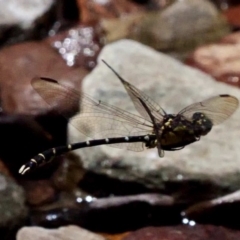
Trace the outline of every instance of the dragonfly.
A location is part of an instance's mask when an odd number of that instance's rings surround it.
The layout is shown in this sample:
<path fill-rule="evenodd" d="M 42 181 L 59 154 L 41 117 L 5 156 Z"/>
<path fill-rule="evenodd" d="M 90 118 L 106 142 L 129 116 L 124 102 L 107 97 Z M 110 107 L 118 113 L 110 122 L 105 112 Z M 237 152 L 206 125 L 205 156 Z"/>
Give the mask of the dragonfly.
<path fill-rule="evenodd" d="M 18 173 L 24 174 L 35 169 L 40 166 L 49 162 L 54 157 L 77 149 L 102 145 L 107 145 L 114 147 L 138 152 L 146 149 L 157 148 L 159 157 L 164 157 L 164 151 L 174 151 L 179 150 L 190 144 L 195 142 L 210 132 L 213 126 L 220 124 L 230 117 L 238 108 L 239 102 L 236 97 L 226 94 L 218 95 L 207 99 L 203 101 L 194 103 L 186 107 L 176 114 L 169 114 L 159 105 L 143 92 L 122 78 L 119 73 L 110 66 L 106 61 L 102 60 L 105 65 L 111 70 L 120 81 L 131 99 L 138 114 L 134 114 L 105 102 L 93 98 L 85 93 L 81 93 L 72 88 L 66 86 L 53 79 L 40 77 L 32 79 L 32 86 L 36 91 L 49 105 L 53 105 L 53 102 L 59 102 L 68 106 L 79 100 L 79 95 L 81 95 L 81 107 L 80 112 L 71 118 L 71 124 L 79 131 L 91 139 L 84 142 L 79 142 L 62 146 L 55 147 L 38 154 L 20 168 Z"/>

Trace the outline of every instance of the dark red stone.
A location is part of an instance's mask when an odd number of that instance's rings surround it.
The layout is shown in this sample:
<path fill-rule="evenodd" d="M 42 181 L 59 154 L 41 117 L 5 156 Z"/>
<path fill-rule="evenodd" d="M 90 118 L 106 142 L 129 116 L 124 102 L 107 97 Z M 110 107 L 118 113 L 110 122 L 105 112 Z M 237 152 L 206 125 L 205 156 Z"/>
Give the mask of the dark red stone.
<path fill-rule="evenodd" d="M 39 76 L 53 78 L 61 82 L 65 82 L 69 86 L 80 90 L 81 79 L 88 73 L 83 67 L 68 67 L 65 62 L 51 46 L 46 42 L 29 42 L 4 48 L 0 52 L 0 91 L 2 113 L 0 116 L 0 128 L 1 132 L 0 145 L 1 143 L 0 155 L 2 159 L 12 171 L 16 172 L 21 165 L 38 153 L 49 148 L 60 144 L 64 144 L 66 140 L 66 127 L 67 121 L 57 111 L 53 114 L 49 114 L 54 107 L 47 104 L 31 86 L 31 78 Z M 59 110 L 68 108 L 77 110 L 79 104 L 77 101 L 74 106 L 54 106 Z"/>
<path fill-rule="evenodd" d="M 223 12 L 225 16 L 230 24 L 236 27 L 240 27 L 240 17 L 239 19 L 240 13 L 240 5 L 232 7 L 231 7 L 227 9 L 227 10 Z"/>
<path fill-rule="evenodd" d="M 218 43 L 202 46 L 196 49 L 192 54 L 186 61 L 187 64 L 200 69 L 209 74 L 219 81 L 227 83 L 234 86 L 240 87 L 240 61 L 239 57 L 240 45 L 240 32 L 236 32 L 225 37 Z"/>
<path fill-rule="evenodd" d="M 88 23 L 97 22 L 102 19 L 105 18 L 117 18 L 125 14 L 141 11 L 143 8 L 139 5 L 128 0 L 115 1 L 115 0 L 98 1 L 90 0 L 78 0 L 78 4 L 80 12 L 80 18 L 82 23 Z"/>
<path fill-rule="evenodd" d="M 56 192 L 51 184 L 52 183 L 48 180 L 40 180 L 36 181 L 32 181 L 26 182 L 22 185 L 25 189 L 26 193 L 27 203 L 36 206 L 43 205 L 43 204 L 51 202 L 55 199 Z"/>
<path fill-rule="evenodd" d="M 79 88 L 82 79 L 87 73 L 81 68 L 72 68 L 68 67 L 51 46 L 43 42 L 30 42 L 16 45 L 0 50 L 0 71 L 1 77 L 0 81 L 1 95 L 1 100 L 2 108 L 5 113 L 11 113 L 34 114 L 41 112 L 46 105 L 37 93 L 35 92 L 30 83 L 32 78 L 37 76 L 53 78 L 62 81 L 66 81 L 74 88 Z"/>
<path fill-rule="evenodd" d="M 197 225 L 193 227 L 189 226 L 181 225 L 182 226 L 160 227 L 149 227 L 141 229 L 131 233 L 122 239 L 123 240 L 180 240 L 214 240 L 236 240 L 240 239 L 240 231 L 236 231 L 228 229 L 222 227 L 207 225 Z"/>

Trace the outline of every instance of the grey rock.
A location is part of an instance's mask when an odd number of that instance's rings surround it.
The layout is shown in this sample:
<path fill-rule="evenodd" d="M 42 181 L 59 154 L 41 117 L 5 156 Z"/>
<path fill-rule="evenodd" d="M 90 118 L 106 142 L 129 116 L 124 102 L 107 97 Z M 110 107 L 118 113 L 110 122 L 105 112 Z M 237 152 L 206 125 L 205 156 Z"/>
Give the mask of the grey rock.
<path fill-rule="evenodd" d="M 83 83 L 82 90 L 95 98 L 137 114 L 130 99 L 118 79 L 101 61 L 102 58 L 111 65 L 121 76 L 144 92 L 163 107 L 169 113 L 176 113 L 192 103 L 204 100 L 209 97 L 221 94 L 229 94 L 240 97 L 240 90 L 231 86 L 216 81 L 208 75 L 196 69 L 191 68 L 172 58 L 134 41 L 130 40 L 121 40 L 108 45 L 100 53 L 98 66 L 84 79 Z M 135 152 L 118 149 L 107 146 L 103 146 L 81 149 L 76 151 L 82 160 L 85 168 L 96 172 L 103 173 L 116 178 L 141 182 L 148 186 L 156 188 L 164 188 L 166 183 L 170 181 L 175 181 L 180 182 L 186 180 L 205 180 L 214 182 L 221 186 L 232 186 L 236 189 L 240 187 L 240 160 L 239 155 L 240 151 L 239 146 L 240 113 L 239 108 L 230 119 L 218 126 L 215 126 L 209 134 L 197 142 L 185 147 L 183 150 L 172 152 L 165 152 L 165 158 L 159 158 L 156 148 L 142 152 Z M 69 142 L 75 142 L 84 141 L 87 139 L 75 128 L 69 123 Z M 97 124 L 104 119 L 97 119 L 93 124 Z"/>
<path fill-rule="evenodd" d="M 40 240 L 60 240 L 58 239 L 67 240 L 74 240 L 78 239 L 91 240 L 105 240 L 105 238 L 97 234 L 91 232 L 79 227 L 72 225 L 64 227 L 61 227 L 57 229 L 46 229 L 39 227 L 24 227 L 18 231 L 17 236 L 17 240 L 33 240 L 31 239 Z"/>
<path fill-rule="evenodd" d="M 182 1 L 176 1 L 171 5 L 161 12 L 150 14 L 137 26 L 132 31 L 129 38 L 137 40 L 156 49 L 170 53 L 171 53 L 177 57 L 177 54 L 182 57 L 197 46 L 207 43 L 216 41 L 227 34 L 230 30 L 225 18 L 221 15 L 219 11 L 212 3 L 207 0 L 186 0 Z"/>
<path fill-rule="evenodd" d="M 183 59 L 194 49 L 198 46 L 211 42 L 215 42 L 231 31 L 226 20 L 215 6 L 207 0 L 185 0 L 183 1 L 175 1 L 171 4 L 160 11 L 132 14 L 120 19 L 106 19 L 102 21 L 102 27 L 106 33 L 106 38 L 107 42 L 115 41 L 124 38 L 132 39 L 169 54 L 177 58 Z"/>
<path fill-rule="evenodd" d="M 1 174 L 0 175 L 0 224 L 0 228 L 4 228 L 8 229 L 17 226 L 21 225 L 26 217 L 27 213 L 27 209 L 25 205 L 25 197 L 24 190 L 11 179 Z"/>
<path fill-rule="evenodd" d="M 6 45 L 15 43 L 34 38 L 41 37 L 40 35 L 44 32 L 39 30 L 43 25 L 47 25 L 47 22 L 50 22 L 50 14 L 54 14 L 54 11 L 49 11 L 57 5 L 54 5 L 55 0 L 20 0 L 22 1 L 14 0 L 7 1 L 0 1 L 0 40 L 2 44 Z"/>
<path fill-rule="evenodd" d="M 19 25 L 24 29 L 31 27 L 34 22 L 37 18 L 41 16 L 51 7 L 54 2 L 54 0 L 24 0 L 20 1 L 16 0 L 10 0 L 6 1 L 1 1 L 0 4 L 0 15 L 1 17 L 0 22 L 0 26 L 8 26 Z"/>

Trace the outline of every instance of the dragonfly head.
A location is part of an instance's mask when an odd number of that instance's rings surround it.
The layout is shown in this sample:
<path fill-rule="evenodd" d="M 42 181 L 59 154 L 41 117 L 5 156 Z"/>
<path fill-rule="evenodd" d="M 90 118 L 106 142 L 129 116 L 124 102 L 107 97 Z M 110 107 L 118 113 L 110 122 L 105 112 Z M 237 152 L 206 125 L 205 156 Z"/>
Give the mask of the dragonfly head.
<path fill-rule="evenodd" d="M 211 131 L 213 125 L 212 121 L 208 118 L 204 114 L 200 112 L 197 112 L 193 114 L 192 118 L 193 128 L 194 126 L 194 131 L 197 136 L 201 136 L 205 135 Z"/>

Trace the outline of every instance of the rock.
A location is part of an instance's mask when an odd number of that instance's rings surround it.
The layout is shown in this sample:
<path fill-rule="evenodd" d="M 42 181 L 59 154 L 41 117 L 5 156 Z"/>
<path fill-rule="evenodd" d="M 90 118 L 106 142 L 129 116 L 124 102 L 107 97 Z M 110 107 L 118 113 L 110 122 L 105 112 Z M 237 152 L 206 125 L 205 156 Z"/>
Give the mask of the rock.
<path fill-rule="evenodd" d="M 108 239 L 109 240 L 122 240 L 126 235 L 127 237 L 128 233 L 112 234 L 109 234 L 104 233 L 100 234 L 102 235 Z"/>
<path fill-rule="evenodd" d="M 165 195 L 150 193 L 148 194 L 138 194 L 126 196 L 109 197 L 97 199 L 89 195 L 78 197 L 75 200 L 78 204 L 73 205 L 69 200 L 67 205 L 65 200 L 65 207 L 56 206 L 52 206 L 46 210 L 34 211 L 30 218 L 31 225 L 43 226 L 47 228 L 55 228 L 60 226 L 72 224 L 77 225 L 95 232 L 122 232 L 140 228 L 144 226 L 155 225 L 175 225 L 181 223 L 181 217 L 180 212 L 182 205 L 175 203 L 172 197 Z"/>
<path fill-rule="evenodd" d="M 238 5 L 234 7 L 232 7 L 223 12 L 226 18 L 231 25 L 235 27 L 239 27 L 240 25 L 240 21 L 238 17 L 240 13 L 240 6 Z"/>
<path fill-rule="evenodd" d="M 64 156 L 63 163 L 57 170 L 53 175 L 51 179 L 55 187 L 59 190 L 64 190 L 68 192 L 76 190 L 80 181 L 84 176 L 86 171 L 85 170 L 82 165 L 81 161 L 79 159 L 75 154 L 71 152 L 65 155 Z"/>
<path fill-rule="evenodd" d="M 229 28 L 226 21 L 213 4 L 206 0 L 201 1 L 197 0 L 186 0 L 182 1 L 176 1 L 172 4 L 160 12 L 155 12 L 147 14 L 143 17 L 143 19 L 136 24 L 130 29 L 129 34 L 126 38 L 130 38 L 152 47 L 155 49 L 171 54 L 176 57 L 183 58 L 196 47 L 203 44 L 216 41 L 229 32 Z"/>
<path fill-rule="evenodd" d="M 58 228 L 59 229 L 46 229 L 39 227 L 25 227 L 19 230 L 17 234 L 17 240 L 28 240 L 32 239 L 39 240 L 59 240 L 57 239 L 72 240 L 80 239 L 89 240 L 103 240 L 107 239 L 99 235 L 86 230 L 73 225 L 70 225 L 70 226 Z"/>
<path fill-rule="evenodd" d="M 0 223 L 0 230 L 5 229 L 7 233 L 7 231 L 13 229 L 22 225 L 26 219 L 28 211 L 25 205 L 25 197 L 23 189 L 18 185 L 10 178 L 5 176 L 2 174 L 0 174 L 0 216 L 1 214 Z"/>
<path fill-rule="evenodd" d="M 2 108 L 5 113 L 37 114 L 44 112 L 48 106 L 32 87 L 30 83 L 32 78 L 41 76 L 42 77 L 47 77 L 56 79 L 61 81 L 69 81 L 72 87 L 80 86 L 81 78 L 87 74 L 82 68 L 69 68 L 57 53 L 53 51 L 52 47 L 43 42 L 26 42 L 28 43 L 19 44 L 2 49 L 0 53 L 0 72 L 2 77 L 0 82 L 1 90 Z"/>
<path fill-rule="evenodd" d="M 25 0 L 23 1 L 11 0 L 7 2 L 3 1 L 0 4 L 0 13 L 1 17 L 0 22 L 0 39 L 1 43 L 14 43 L 35 37 L 40 37 L 44 30 L 42 28 L 45 23 L 51 24 L 53 12 L 49 11 L 55 6 L 55 0 L 33 1 Z M 39 31 L 40 28 L 42 31 Z"/>
<path fill-rule="evenodd" d="M 0 173 L 6 175 L 4 176 L 12 177 L 10 171 L 9 170 L 2 160 L 0 160 Z"/>
<path fill-rule="evenodd" d="M 0 114 L 0 130 L 1 134 L 0 143 L 1 147 L 0 152 L 1 158 L 11 175 L 14 175 L 15 177 L 19 177 L 18 171 L 20 166 L 34 156 L 37 152 L 49 147 L 53 142 L 53 138 L 51 134 L 46 130 L 35 120 L 33 115 L 26 115 L 16 114 Z M 50 122 L 50 117 L 48 122 Z M 15 136 L 13 137 L 9 136 Z"/>
<path fill-rule="evenodd" d="M 240 236 L 240 232 L 224 228 L 220 226 L 202 225 L 198 225 L 193 227 L 187 226 L 160 227 L 150 227 L 141 229 L 131 233 L 121 240 L 153 240 L 157 239 L 172 240 L 185 240 L 200 239 L 209 240 L 213 239 L 224 240 L 237 240 Z"/>
<path fill-rule="evenodd" d="M 140 24 L 141 24 L 143 17 L 144 19 L 144 14 L 142 13 L 134 13 L 136 14 L 132 14 L 120 19 L 103 19 L 100 23 L 101 28 L 102 28 L 105 33 L 106 44 L 107 43 L 108 43 L 116 41 L 120 39 L 127 38 L 129 38 L 130 33 L 132 32 L 134 28 Z"/>
<path fill-rule="evenodd" d="M 239 79 L 240 75 L 240 63 L 239 59 L 240 41 L 240 31 L 233 33 L 222 38 L 220 42 L 214 44 L 202 46 L 196 49 L 186 61 L 190 65 L 196 67 L 204 71 L 220 81 L 228 83 L 232 85 L 240 87 L 240 83 Z"/>
<path fill-rule="evenodd" d="M 135 3 L 134 3 L 128 0 L 122 0 L 121 2 L 117 2 L 113 0 L 102 1 L 86 0 L 78 0 L 78 6 L 80 11 L 81 21 L 81 22 L 85 23 L 89 23 L 96 22 L 103 18 L 114 18 L 119 17 L 122 15 L 127 14 L 138 11 L 142 8 Z"/>
<path fill-rule="evenodd" d="M 62 81 L 66 81 L 74 88 L 80 85 L 82 79 L 88 72 L 81 67 L 69 68 L 64 61 L 53 49 L 50 45 L 45 42 L 26 42 L 28 43 L 18 44 L 10 47 L 6 47 L 0 51 L 0 73 L 2 77 L 0 81 L 1 93 L 1 104 L 2 112 L 0 118 L 1 137 L 0 141 L 3 146 L 0 151 L 3 160 L 7 166 L 11 166 L 11 171 L 17 172 L 20 166 L 38 153 L 54 145 L 64 144 L 66 140 L 66 120 L 58 113 L 52 111 L 57 109 L 61 112 L 67 112 L 71 115 L 79 109 L 79 104 L 77 100 L 72 106 L 66 104 L 59 106 L 51 106 L 47 104 L 31 86 L 31 82 L 32 78 L 41 76 L 53 78 Z M 13 139 L 8 136 L 15 136 Z M 23 135 L 25 138 L 23 142 Z"/>
<path fill-rule="evenodd" d="M 193 220 L 199 223 L 209 224 L 213 223 L 220 226 L 224 226 L 236 229 L 239 229 L 239 223 L 238 219 L 231 216 L 239 216 L 240 212 L 239 213 L 240 205 L 240 190 L 237 191 L 230 194 L 206 201 L 200 202 L 189 207 L 182 212 L 182 216 L 186 219 L 183 221 L 190 221 L 190 219 L 195 219 Z"/>
<path fill-rule="evenodd" d="M 103 34 L 98 26 L 93 24 L 84 24 L 86 25 L 81 24 L 71 28 L 66 31 L 60 33 L 51 38 L 47 39 L 47 40 L 59 53 L 65 61 L 67 66 L 74 67 L 72 66 L 79 67 L 84 67 L 89 70 L 94 68 L 96 64 L 96 59 L 103 45 Z"/>
<path fill-rule="evenodd" d="M 199 201 L 201 192 L 205 197 L 208 190 L 213 199 L 215 194 L 219 194 L 219 189 L 239 189 L 239 174 L 240 168 L 238 143 L 239 137 L 238 131 L 239 125 L 240 109 L 232 117 L 222 124 L 213 128 L 211 132 L 199 141 L 186 147 L 179 151 L 165 152 L 165 158 L 159 158 L 157 149 L 147 150 L 141 153 L 126 151 L 108 146 L 101 146 L 76 150 L 82 160 L 85 168 L 94 172 L 102 173 L 124 181 L 135 181 L 156 189 L 168 189 L 168 191 L 181 191 L 181 187 L 189 188 L 189 192 L 185 194 L 185 198 L 195 198 Z M 140 89 L 158 103 L 169 113 L 176 113 L 192 103 L 200 101 L 219 94 L 230 94 L 238 97 L 240 93 L 239 89 L 217 82 L 208 75 L 198 70 L 184 65 L 174 59 L 136 42 L 128 40 L 123 40 L 106 46 L 102 51 L 99 57 L 99 65 L 84 79 L 82 89 L 94 98 L 119 107 L 127 111 L 136 112 L 122 85 L 116 77 L 101 61 L 102 58 L 107 62 L 125 79 Z M 69 127 L 69 142 L 86 141 L 86 137 L 80 134 L 70 122 Z M 106 120 L 97 117 L 89 120 L 97 125 Z M 172 190 L 170 185 L 175 186 Z M 218 190 L 213 192 L 214 188 Z"/>
<path fill-rule="evenodd" d="M 35 1 L 34 2 L 28 1 L 21 1 L 21 2 L 13 0 L 11 0 L 6 3 L 7 2 L 1 2 L 1 8 L 0 15 L 2 16 L 0 24 L 3 25 L 9 25 L 20 24 L 23 28 L 27 28 L 31 27 L 35 20 L 39 17 L 51 7 L 54 2 L 53 0 Z"/>
<path fill-rule="evenodd" d="M 184 58 L 186 56 L 197 46 L 201 45 L 204 43 L 213 42 L 219 39 L 230 31 L 229 30 L 226 21 L 213 4 L 207 1 L 189 0 L 183 1 L 176 1 L 169 6 L 166 7 L 160 11 L 148 12 L 146 13 L 138 12 L 134 14 L 128 15 L 120 19 L 105 19 L 101 21 L 101 25 L 106 34 L 106 38 L 107 42 L 115 41 L 121 38 L 130 38 L 161 51 L 171 54 L 176 57 Z"/>
<path fill-rule="evenodd" d="M 23 185 L 25 189 L 26 193 L 26 198 L 28 203 L 35 206 L 38 205 L 42 205 L 46 203 L 52 202 L 55 198 L 56 192 L 51 183 L 49 180 L 39 180 L 37 181 L 29 181 L 24 183 Z"/>
<path fill-rule="evenodd" d="M 240 43 L 240 31 L 237 31 L 235 32 L 225 36 L 221 39 L 220 43 L 227 44 L 236 44 Z"/>
<path fill-rule="evenodd" d="M 239 1 L 237 0 L 211 0 L 211 2 L 212 2 L 222 10 L 224 11 L 225 10 L 230 8 L 235 5 L 238 5 L 239 3 Z"/>

